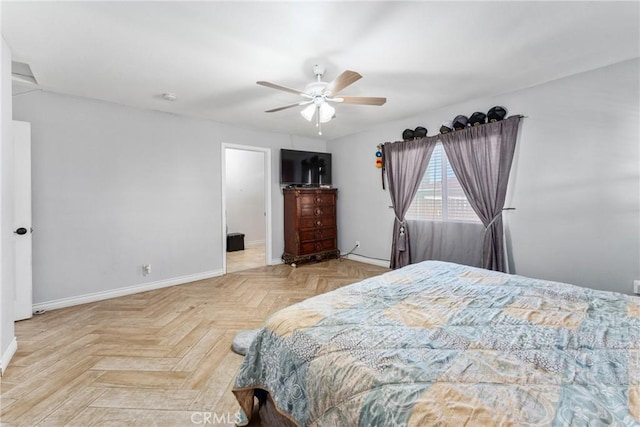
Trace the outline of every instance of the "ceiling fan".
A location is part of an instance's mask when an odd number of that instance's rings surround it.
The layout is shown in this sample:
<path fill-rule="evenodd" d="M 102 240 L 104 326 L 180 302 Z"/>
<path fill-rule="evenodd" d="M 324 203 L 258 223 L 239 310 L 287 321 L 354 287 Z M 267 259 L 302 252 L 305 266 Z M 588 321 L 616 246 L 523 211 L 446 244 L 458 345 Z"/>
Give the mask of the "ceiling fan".
<path fill-rule="evenodd" d="M 299 106 L 308 106 L 299 113 L 307 120 L 310 121 L 315 117 L 319 135 L 322 135 L 321 124 L 328 122 L 335 117 L 335 108 L 329 103 L 344 103 L 381 106 L 386 102 L 386 98 L 382 97 L 363 97 L 345 96 L 335 97 L 338 93 L 361 78 L 360 74 L 354 71 L 346 70 L 331 82 L 323 82 L 322 78 L 325 72 L 325 67 L 318 65 L 314 65 L 313 72 L 316 78 L 315 82 L 307 84 L 303 90 L 292 89 L 284 86 L 264 81 L 256 81 L 259 85 L 288 92 L 302 96 L 305 99 L 299 102 L 264 111 L 270 113 L 279 111 Z"/>

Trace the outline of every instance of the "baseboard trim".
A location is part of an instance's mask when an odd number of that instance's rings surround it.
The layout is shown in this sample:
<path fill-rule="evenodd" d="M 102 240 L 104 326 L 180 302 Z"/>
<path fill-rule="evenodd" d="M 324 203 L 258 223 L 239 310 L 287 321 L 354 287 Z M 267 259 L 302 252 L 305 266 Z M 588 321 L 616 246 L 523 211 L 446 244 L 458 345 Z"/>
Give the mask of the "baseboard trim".
<path fill-rule="evenodd" d="M 355 261 L 369 264 L 384 267 L 389 267 L 389 261 L 370 258 L 358 255 L 353 254 L 349 254 L 348 256 L 347 254 L 347 259 Z"/>
<path fill-rule="evenodd" d="M 17 339 L 14 335 L 13 339 L 6 350 L 2 355 L 2 357 L 0 360 L 0 375 L 3 375 L 8 366 L 18 347 L 17 343 Z"/>
<path fill-rule="evenodd" d="M 265 241 L 263 240 L 257 240 L 259 241 L 255 241 L 245 242 L 245 247 L 253 247 L 265 245 Z"/>
<path fill-rule="evenodd" d="M 33 304 L 33 311 L 53 310 L 83 304 L 119 297 L 152 290 L 188 283 L 209 278 L 223 276 L 222 270 L 213 271 L 184 276 L 153 282 L 121 288 L 105 291 L 71 297 Z"/>
<path fill-rule="evenodd" d="M 272 259 L 270 265 L 276 265 L 283 264 L 283 260 L 280 258 L 278 259 Z"/>

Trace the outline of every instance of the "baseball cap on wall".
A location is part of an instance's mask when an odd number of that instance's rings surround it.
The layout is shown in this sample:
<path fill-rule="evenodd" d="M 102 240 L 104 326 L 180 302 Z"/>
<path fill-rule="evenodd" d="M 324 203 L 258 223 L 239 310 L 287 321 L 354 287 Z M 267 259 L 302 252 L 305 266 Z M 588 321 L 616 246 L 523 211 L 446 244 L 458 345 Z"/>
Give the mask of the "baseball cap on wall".
<path fill-rule="evenodd" d="M 414 131 L 410 129 L 405 129 L 402 134 L 402 137 L 404 141 L 406 141 L 414 139 Z"/>
<path fill-rule="evenodd" d="M 444 122 L 443 122 L 441 127 L 440 127 L 439 131 L 441 134 L 445 134 L 450 132 L 453 131 L 453 125 L 451 121 L 446 121 Z"/>
<path fill-rule="evenodd" d="M 454 119 L 452 123 L 453 125 L 453 129 L 458 130 L 460 130 L 466 128 L 468 123 L 468 117 L 463 115 L 459 115 L 454 118 Z"/>
<path fill-rule="evenodd" d="M 415 128 L 414 133 L 414 138 L 422 138 L 427 136 L 427 134 L 428 130 L 424 127 L 419 126 Z"/>
<path fill-rule="evenodd" d="M 486 116 L 484 113 L 480 112 L 474 112 L 469 118 L 469 124 L 472 126 L 477 126 L 485 123 L 486 121 Z"/>
<path fill-rule="evenodd" d="M 494 122 L 502 120 L 506 117 L 507 112 L 505 108 L 501 106 L 494 106 L 488 111 L 487 116 L 489 123 Z"/>

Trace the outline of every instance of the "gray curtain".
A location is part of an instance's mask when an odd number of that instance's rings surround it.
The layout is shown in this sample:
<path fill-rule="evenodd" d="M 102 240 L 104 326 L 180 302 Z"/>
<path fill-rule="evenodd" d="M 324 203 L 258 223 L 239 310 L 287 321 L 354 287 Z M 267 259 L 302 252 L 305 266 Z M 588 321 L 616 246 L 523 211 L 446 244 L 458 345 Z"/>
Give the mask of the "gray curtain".
<path fill-rule="evenodd" d="M 505 272 L 506 268 L 503 239 L 502 210 L 504 206 L 508 180 L 513 158 L 520 116 L 513 116 L 505 120 L 449 133 L 440 136 L 448 159 L 457 178 L 469 202 L 485 227 L 485 232 L 482 255 L 482 268 Z"/>
<path fill-rule="evenodd" d="M 409 263 L 413 264 L 426 260 L 439 260 L 477 267 L 482 267 L 482 253 L 485 228 L 482 223 L 476 222 L 432 221 L 406 219 L 407 228 L 411 235 L 410 249 L 411 258 Z"/>
<path fill-rule="evenodd" d="M 435 138 L 423 138 L 417 140 L 384 144 L 383 149 L 384 166 L 387 177 L 390 195 L 395 215 L 390 263 L 390 268 L 395 269 L 410 264 L 410 255 L 409 234 L 404 221 L 406 213 L 414 198 L 427 167 L 436 142 Z"/>

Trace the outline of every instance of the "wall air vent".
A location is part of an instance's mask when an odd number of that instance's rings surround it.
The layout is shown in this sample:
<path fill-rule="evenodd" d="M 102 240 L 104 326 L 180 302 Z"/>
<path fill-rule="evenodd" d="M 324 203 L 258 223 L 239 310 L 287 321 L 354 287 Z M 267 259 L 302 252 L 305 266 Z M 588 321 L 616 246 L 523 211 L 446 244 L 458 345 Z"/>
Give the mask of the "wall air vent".
<path fill-rule="evenodd" d="M 12 79 L 16 81 L 37 85 L 38 83 L 30 67 L 27 63 L 12 61 Z"/>

